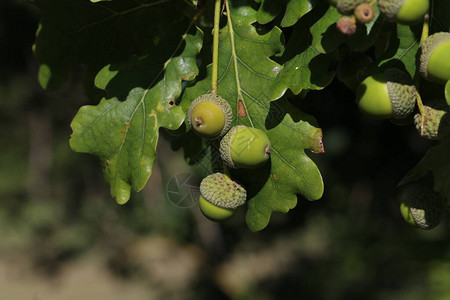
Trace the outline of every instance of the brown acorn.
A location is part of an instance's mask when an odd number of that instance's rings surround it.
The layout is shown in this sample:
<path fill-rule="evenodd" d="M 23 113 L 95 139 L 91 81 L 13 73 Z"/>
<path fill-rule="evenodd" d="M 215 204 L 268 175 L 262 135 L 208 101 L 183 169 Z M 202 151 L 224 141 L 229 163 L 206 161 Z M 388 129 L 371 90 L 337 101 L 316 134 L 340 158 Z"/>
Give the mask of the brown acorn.
<path fill-rule="evenodd" d="M 362 24 L 366 24 L 370 22 L 374 19 L 375 14 L 375 10 L 374 9 L 370 4 L 366 3 L 362 3 L 356 7 L 354 11 L 354 15 L 357 21 Z"/>

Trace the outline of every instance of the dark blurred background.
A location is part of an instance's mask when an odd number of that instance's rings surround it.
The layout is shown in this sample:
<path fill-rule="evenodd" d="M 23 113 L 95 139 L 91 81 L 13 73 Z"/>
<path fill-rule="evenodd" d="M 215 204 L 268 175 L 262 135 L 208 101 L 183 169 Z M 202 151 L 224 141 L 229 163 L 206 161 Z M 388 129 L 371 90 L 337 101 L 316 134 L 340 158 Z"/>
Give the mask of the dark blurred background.
<path fill-rule="evenodd" d="M 268 227 L 261 232 L 253 233 L 246 229 L 243 210 L 227 223 L 215 224 L 204 218 L 196 206 L 178 207 L 168 200 L 167 186 L 176 175 L 192 172 L 183 161 L 183 153 L 170 151 L 170 136 L 163 132 L 154 172 L 146 188 L 142 192 L 132 194 L 132 199 L 125 206 L 118 206 L 110 196 L 97 159 L 93 156 L 72 152 L 69 147 L 70 123 L 80 106 L 89 103 L 82 88 L 82 69 L 74 69 L 70 80 L 61 90 L 54 92 L 43 91 L 37 83 L 37 63 L 32 54 L 32 46 L 40 14 L 32 5 L 17 0 L 0 0 L 0 7 L 0 218 L 0 299 L 64 300 L 69 299 L 306 299 L 417 299 L 450 300 L 450 255 L 449 226 L 447 220 L 432 231 L 421 231 L 408 226 L 400 217 L 397 183 L 421 158 L 431 143 L 420 138 L 412 126 L 396 126 L 388 121 L 369 120 L 359 113 L 354 102 L 354 94 L 341 83 L 335 81 L 324 91 L 310 92 L 306 98 L 295 100 L 304 111 L 316 117 L 324 132 L 325 154 L 310 154 L 321 170 L 325 184 L 325 194 L 321 200 L 312 203 L 300 197 L 296 208 L 286 214 L 274 214 Z"/>

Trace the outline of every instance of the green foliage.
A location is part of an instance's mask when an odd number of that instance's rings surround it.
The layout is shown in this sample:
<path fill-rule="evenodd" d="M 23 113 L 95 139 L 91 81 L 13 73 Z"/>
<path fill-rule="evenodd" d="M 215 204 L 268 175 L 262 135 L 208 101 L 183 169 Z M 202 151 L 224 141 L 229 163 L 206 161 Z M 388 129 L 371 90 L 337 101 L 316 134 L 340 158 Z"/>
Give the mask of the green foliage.
<path fill-rule="evenodd" d="M 180 106 L 175 105 L 175 101 L 181 93 L 181 81 L 190 79 L 196 75 L 198 71 L 195 61 L 195 57 L 201 47 L 201 32 L 197 31 L 196 35 L 189 35 L 185 37 L 186 45 L 185 49 L 181 55 L 170 59 L 165 65 L 164 77 L 159 80 L 160 72 L 145 57 L 127 65 L 116 68 L 110 65 L 101 70 L 95 79 L 98 87 L 105 88 L 108 94 L 116 95 L 116 97 L 102 100 L 98 106 L 83 106 L 75 117 L 71 125 L 73 132 L 70 143 L 73 150 L 95 154 L 99 157 L 104 167 L 105 178 L 110 183 L 112 196 L 121 204 L 126 203 L 130 196 L 130 185 L 136 190 L 142 190 L 151 174 L 156 154 L 156 148 L 160 127 L 176 130 L 183 121 L 185 116 Z M 154 81 L 147 84 L 149 88 L 136 87 L 135 77 Z M 120 98 L 124 93 L 128 93 L 125 99 Z M 158 80 L 156 85 L 152 84 Z M 111 94 L 109 89 L 111 85 Z"/>
<path fill-rule="evenodd" d="M 275 0 L 262 0 L 261 5 L 258 10 L 257 17 L 258 23 L 262 24 L 266 24 L 270 22 L 284 11 L 284 14 L 280 23 L 281 27 L 288 27 L 294 25 L 300 18 L 306 14 L 320 1 L 314 0 L 281 0 L 283 1 Z"/>
<path fill-rule="evenodd" d="M 38 77 L 41 84 L 44 88 L 59 88 L 67 79 L 69 68 L 75 64 L 85 64 L 88 68 L 88 76 L 92 77 L 107 64 L 123 62 L 129 60 L 131 55 L 144 55 L 151 53 L 158 59 L 152 63 L 164 63 L 167 59 L 167 53 L 171 54 L 170 47 L 177 42 L 188 26 L 190 20 L 185 17 L 193 14 L 193 8 L 184 1 L 178 1 L 176 6 L 167 0 L 144 2 L 140 4 L 128 1 L 111 1 L 91 3 L 85 0 L 65 1 L 33 0 L 42 12 L 42 19 L 38 30 L 34 48 L 36 57 L 40 64 Z"/>
<path fill-rule="evenodd" d="M 209 0 L 203 8 L 203 1 L 194 1 L 170 0 L 134 2 L 130 1 L 75 0 L 69 1 L 34 0 L 43 13 L 34 48 L 40 64 L 39 81 L 44 88 L 58 88 L 66 81 L 70 70 L 75 65 L 83 64 L 87 66 L 86 79 L 89 85 L 95 84 L 98 93 L 104 95 L 99 104 L 82 107 L 72 122 L 73 133 L 69 142 L 73 150 L 98 155 L 113 197 L 122 204 L 128 201 L 132 189 L 138 191 L 142 189 L 150 177 L 155 159 L 160 127 L 182 137 L 174 138 L 174 149 L 183 148 L 189 164 L 199 166 L 203 175 L 224 167 L 218 157 L 218 143 L 202 141 L 187 130 L 186 113 L 191 102 L 200 95 L 211 92 L 212 73 L 210 63 L 211 18 L 213 10 Z M 397 67 L 406 70 L 413 78 L 416 74 L 416 56 L 419 48 L 422 25 L 407 26 L 386 22 L 376 9 L 375 19 L 366 25 L 358 24 L 354 35 L 348 36 L 339 32 L 335 24 L 342 16 L 327 1 L 309 0 L 263 0 L 259 1 L 228 0 L 231 9 L 222 13 L 219 34 L 218 85 L 217 93 L 231 104 L 234 116 L 233 125 L 245 125 L 264 130 L 272 143 L 271 162 L 256 171 L 230 170 L 232 176 L 246 187 L 248 194 L 246 222 L 250 230 L 257 231 L 266 227 L 273 212 L 286 212 L 296 206 L 298 194 L 309 200 L 321 199 L 324 189 L 321 173 L 305 149 L 317 153 L 323 153 L 322 131 L 313 117 L 300 111 L 297 101 L 311 90 L 321 90 L 328 86 L 335 78 L 335 65 L 343 49 L 369 54 L 374 61 L 362 74 L 366 76 L 380 67 Z M 450 9 L 448 1 L 434 0 L 431 4 L 431 31 L 450 30 L 450 21 L 446 14 Z M 447 152 L 448 142 L 443 141 L 438 151 L 431 149 L 424 160 L 431 165 Z M 422 98 L 426 99 L 438 89 L 424 86 Z M 436 186 L 445 186 L 449 182 L 441 183 L 438 178 Z M 427 169 L 419 164 L 418 170 Z M 445 96 L 442 88 L 440 98 Z"/>

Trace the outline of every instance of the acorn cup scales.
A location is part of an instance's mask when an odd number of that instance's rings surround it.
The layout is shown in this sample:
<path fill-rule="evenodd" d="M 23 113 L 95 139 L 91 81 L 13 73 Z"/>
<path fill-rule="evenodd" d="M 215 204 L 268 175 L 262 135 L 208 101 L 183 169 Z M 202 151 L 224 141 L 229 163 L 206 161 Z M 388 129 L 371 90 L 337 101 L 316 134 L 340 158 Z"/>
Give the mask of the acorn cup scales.
<path fill-rule="evenodd" d="M 406 186 L 401 196 L 400 212 L 404 220 L 411 225 L 426 230 L 434 229 L 440 223 L 444 206 L 444 202 L 440 195 L 432 190 L 432 188 L 422 184 L 414 183 L 412 185 Z"/>
<path fill-rule="evenodd" d="M 416 23 L 422 20 L 429 8 L 429 0 L 378 0 L 378 7 L 380 11 L 388 21 L 395 22 L 402 24 L 408 25 Z"/>
<path fill-rule="evenodd" d="M 431 107 L 424 105 L 423 128 L 422 125 L 422 115 L 417 113 L 414 117 L 414 121 L 416 128 L 421 136 L 425 138 L 433 140 L 441 137 L 447 134 L 450 130 L 450 126 L 448 116 L 446 111 L 442 110 L 435 109 Z"/>
<path fill-rule="evenodd" d="M 428 37 L 421 45 L 420 64 L 419 71 L 423 78 L 441 83 L 446 83 L 450 78 L 450 32 L 438 32 Z"/>
<path fill-rule="evenodd" d="M 213 221 L 223 221 L 233 217 L 238 207 L 245 204 L 247 195 L 246 190 L 241 185 L 230 179 L 227 175 L 220 173 L 214 173 L 204 178 L 200 185 L 200 192 L 199 205 L 202 212 L 206 217 Z"/>

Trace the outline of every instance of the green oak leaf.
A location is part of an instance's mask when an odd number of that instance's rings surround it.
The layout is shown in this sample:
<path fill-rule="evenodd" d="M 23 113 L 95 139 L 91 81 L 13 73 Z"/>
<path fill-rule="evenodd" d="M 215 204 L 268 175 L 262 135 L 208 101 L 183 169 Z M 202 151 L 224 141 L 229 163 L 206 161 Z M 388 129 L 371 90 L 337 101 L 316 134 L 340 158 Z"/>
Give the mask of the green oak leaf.
<path fill-rule="evenodd" d="M 97 86 L 104 88 L 112 98 L 103 98 L 97 106 L 85 106 L 81 108 L 71 123 L 73 131 L 70 142 L 71 147 L 75 151 L 94 154 L 99 157 L 103 168 L 105 177 L 110 185 L 111 194 L 119 204 L 124 204 L 129 200 L 131 188 L 138 191 L 144 187 L 151 174 L 156 155 L 156 150 L 159 134 L 159 128 L 164 127 L 175 131 L 184 121 L 185 113 L 177 101 L 182 89 L 182 80 L 192 80 L 198 73 L 196 62 L 196 57 L 201 48 L 203 35 L 199 29 L 195 34 L 187 34 L 183 35 L 185 43 L 184 51 L 180 55 L 175 56 L 182 43 L 172 49 L 173 56 L 163 64 L 158 56 L 150 55 L 145 57 L 132 59 L 129 63 L 116 66 L 108 65 L 99 72 L 96 79 Z"/>
<path fill-rule="evenodd" d="M 98 1 L 94 4 L 88 0 L 57 1 L 49 0 L 34 0 L 35 4 L 41 9 L 42 16 L 33 48 L 36 57 L 40 64 L 38 78 L 41 85 L 45 88 L 59 88 L 67 79 L 70 68 L 74 65 L 83 64 L 87 66 L 87 80 L 93 79 L 96 73 L 106 64 L 127 61 L 131 55 L 144 55 L 151 51 L 158 51 L 164 56 L 167 51 L 165 47 L 177 42 L 178 37 L 183 34 L 194 12 L 194 8 L 186 1 L 181 0 L 105 1 Z"/>
<path fill-rule="evenodd" d="M 322 130 L 314 126 L 315 120 L 310 116 L 301 112 L 284 99 L 271 102 L 270 96 L 273 82 L 281 66 L 269 58 L 282 51 L 281 32 L 277 26 L 264 35 L 258 34 L 253 24 L 256 20 L 257 12 L 245 1 L 228 1 L 231 6 L 230 22 L 220 30 L 218 73 L 218 94 L 229 101 L 234 113 L 234 125 L 246 125 L 264 130 L 271 140 L 272 148 L 270 163 L 256 170 L 230 170 L 232 178 L 244 184 L 248 194 L 246 222 L 251 231 L 261 230 L 267 226 L 272 212 L 286 212 L 296 206 L 298 193 L 310 200 L 320 199 L 323 193 L 323 183 L 321 175 L 316 165 L 305 153 L 305 149 L 312 149 L 317 152 L 324 152 L 321 142 Z M 183 102 L 187 100 L 192 101 L 200 95 L 210 92 L 211 82 L 211 71 L 209 67 L 207 77 L 192 87 L 187 88 L 183 96 Z M 217 149 L 203 152 L 212 165 L 218 158 L 207 153 L 217 153 Z M 202 160 L 205 170 L 210 171 L 206 161 Z M 218 147 L 217 143 L 210 143 L 209 148 Z"/>
<path fill-rule="evenodd" d="M 295 25 L 287 44 L 287 50 L 283 55 L 282 60 L 286 61 L 283 70 L 280 71 L 272 86 L 272 93 L 271 98 L 275 100 L 278 95 L 284 94 L 288 88 L 296 95 L 309 90 L 320 90 L 330 84 L 334 77 L 334 72 L 330 70 L 330 64 L 332 60 L 336 59 L 336 50 L 343 44 L 347 44 L 351 50 L 358 51 L 364 50 L 374 44 L 383 24 L 382 18 L 377 16 L 372 22 L 366 25 L 359 25 L 356 32 L 353 36 L 346 36 L 339 32 L 336 27 L 336 22 L 342 17 L 335 8 L 331 7 L 325 2 L 317 5 L 312 11 L 301 18 Z"/>
<path fill-rule="evenodd" d="M 416 57 L 420 44 L 420 33 L 421 25 L 409 26 L 397 24 L 393 24 L 391 27 L 393 34 L 391 34 L 386 51 L 382 56 L 379 65 L 387 64 L 391 67 L 395 67 L 404 68 L 413 78 L 415 74 L 417 62 Z"/>
<path fill-rule="evenodd" d="M 294 25 L 301 17 L 309 12 L 316 4 L 320 0 L 262 0 L 257 15 L 257 19 L 258 23 L 262 24 L 266 24 L 272 21 L 276 16 L 281 14 L 285 10 L 284 16 L 281 21 L 281 27 L 288 27 Z"/>

